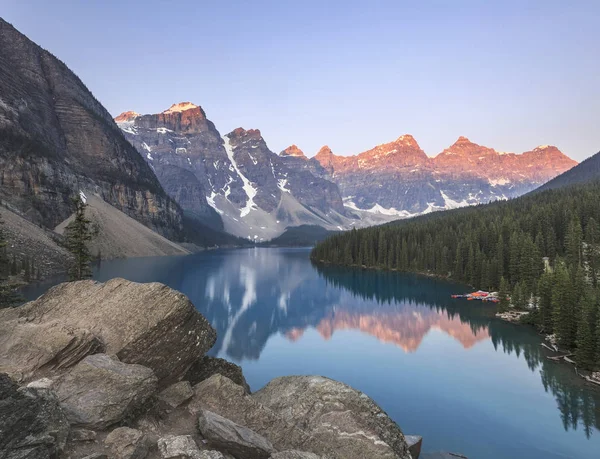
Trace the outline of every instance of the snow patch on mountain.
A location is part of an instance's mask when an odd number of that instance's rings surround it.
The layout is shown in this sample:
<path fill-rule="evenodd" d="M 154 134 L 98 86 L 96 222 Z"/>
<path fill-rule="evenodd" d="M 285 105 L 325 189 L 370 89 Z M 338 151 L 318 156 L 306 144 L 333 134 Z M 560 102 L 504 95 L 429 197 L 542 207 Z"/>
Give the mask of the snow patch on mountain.
<path fill-rule="evenodd" d="M 257 190 L 253 187 L 251 183 L 239 169 L 236 162 L 234 157 L 233 146 L 231 145 L 229 137 L 223 135 L 224 145 L 225 149 L 228 157 L 235 171 L 238 175 L 242 181 L 244 190 L 248 198 L 245 207 L 240 210 L 240 217 L 244 217 L 248 215 L 250 211 L 257 208 L 256 204 L 254 202 L 254 198 L 257 194 Z"/>

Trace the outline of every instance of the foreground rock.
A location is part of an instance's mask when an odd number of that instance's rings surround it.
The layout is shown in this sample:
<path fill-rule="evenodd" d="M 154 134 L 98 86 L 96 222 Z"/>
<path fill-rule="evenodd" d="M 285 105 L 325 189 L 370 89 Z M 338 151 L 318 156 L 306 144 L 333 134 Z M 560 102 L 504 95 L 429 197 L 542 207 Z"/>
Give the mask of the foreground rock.
<path fill-rule="evenodd" d="M 204 317 L 198 313 L 186 296 L 159 283 L 140 284 L 121 279 L 113 279 L 105 283 L 86 281 L 60 284 L 36 300 L 18 308 L 0 311 L 0 372 L 6 372 L 18 380 L 27 380 L 53 373 L 73 365 L 87 355 L 98 352 L 117 355 L 122 362 L 140 364 L 153 370 L 162 387 L 179 380 L 194 362 L 201 358 L 212 346 L 216 339 L 216 333 Z"/>
<path fill-rule="evenodd" d="M 193 385 L 209 378 L 215 374 L 223 375 L 235 383 L 243 387 L 247 393 L 250 393 L 250 388 L 242 372 L 241 367 L 224 359 L 208 356 L 204 356 L 204 357 L 195 362 L 189 369 L 184 378 Z"/>
<path fill-rule="evenodd" d="M 156 392 L 157 380 L 151 369 L 138 365 L 126 364 L 103 354 L 96 354 L 87 357 L 56 381 L 53 388 L 57 395 L 71 425 L 82 426 L 93 429 L 102 429 L 121 421 L 127 416 L 135 413 L 141 409 L 149 398 Z"/>
<path fill-rule="evenodd" d="M 202 410 L 208 410 L 241 425 L 245 426 L 268 439 L 278 451 L 298 449 L 321 453 L 329 450 L 328 446 L 312 438 L 305 432 L 275 413 L 246 394 L 245 389 L 222 375 L 218 374 L 194 386 L 195 395 L 188 405 L 188 409 L 192 414 L 197 414 Z M 310 444 L 310 449 L 304 446 Z"/>
<path fill-rule="evenodd" d="M 144 434 L 137 430 L 126 427 L 121 427 L 112 431 L 105 440 L 105 444 L 109 449 L 111 453 L 111 458 L 118 459 L 144 459 L 148 454 L 148 442 Z"/>
<path fill-rule="evenodd" d="M 199 414 L 198 425 L 199 429 L 202 434 L 212 445 L 225 450 L 235 456 L 247 459 L 268 459 L 275 450 L 270 442 L 260 435 L 245 427 L 233 422 L 207 410 L 201 410 Z"/>
<path fill-rule="evenodd" d="M 311 437 L 331 446 L 335 452 L 345 458 L 411 458 L 407 443 L 401 429 L 365 394 L 337 381 L 318 376 L 291 376 L 274 379 L 262 389 L 254 394 L 252 398 L 277 413 L 289 422 L 294 422 L 296 426 L 309 433 Z"/>
<path fill-rule="evenodd" d="M 0 458 L 11 458 L 44 459 L 58 457 L 65 446 L 69 433 L 69 425 L 56 397 L 49 390 L 30 388 L 21 388 L 5 374 L 0 374 Z"/>
<path fill-rule="evenodd" d="M 247 395 L 242 387 L 221 375 L 216 375 L 194 386 L 195 395 L 187 407 L 194 413 L 203 409 L 211 411 L 248 428 L 268 439 L 278 451 L 296 450 L 309 452 L 333 458 L 360 459 L 367 457 L 397 459 L 409 459 L 408 446 L 399 427 L 367 396 L 341 383 L 321 377 L 293 377 L 276 379 L 254 395 Z"/>

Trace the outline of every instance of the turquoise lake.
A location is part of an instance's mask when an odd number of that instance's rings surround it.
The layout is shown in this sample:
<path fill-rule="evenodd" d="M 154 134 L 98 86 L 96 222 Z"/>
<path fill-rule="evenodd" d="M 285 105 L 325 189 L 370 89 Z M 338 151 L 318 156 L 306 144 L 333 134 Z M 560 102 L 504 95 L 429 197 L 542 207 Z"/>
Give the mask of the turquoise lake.
<path fill-rule="evenodd" d="M 494 318 L 494 305 L 450 299 L 450 294 L 468 291 L 466 286 L 414 275 L 312 266 L 307 249 L 256 249 L 213 251 L 185 257 L 142 258 L 103 262 L 94 272 L 100 282 L 117 276 L 140 282 L 159 281 L 185 293 L 218 331 L 218 341 L 209 353 L 240 364 L 253 391 L 261 387 L 276 376 L 296 374 L 319 374 L 339 380 L 367 393 L 398 423 L 405 433 L 423 435 L 423 452 L 446 450 L 464 454 L 471 458 L 600 458 L 600 389 L 587 384 L 575 374 L 573 366 L 549 361 L 541 339 L 530 327 L 508 324 Z M 25 294 L 31 299 L 48 288 L 48 284 L 29 288 Z"/>

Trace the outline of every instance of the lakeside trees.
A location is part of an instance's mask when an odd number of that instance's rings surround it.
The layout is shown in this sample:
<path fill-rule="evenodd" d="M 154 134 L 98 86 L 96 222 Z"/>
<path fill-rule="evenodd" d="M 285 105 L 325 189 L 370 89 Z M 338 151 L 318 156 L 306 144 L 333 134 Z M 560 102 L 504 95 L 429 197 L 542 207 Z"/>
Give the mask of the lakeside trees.
<path fill-rule="evenodd" d="M 331 237 L 314 248 L 311 257 L 316 261 L 342 265 L 425 273 L 448 277 L 483 289 L 510 292 L 513 306 L 524 308 L 534 303 L 529 319 L 545 333 L 555 333 L 561 346 L 576 349 L 577 364 L 586 368 L 600 367 L 600 293 L 598 288 L 600 272 L 600 183 L 591 183 L 525 196 L 514 200 L 432 214 L 383 226 L 354 230 Z"/>
<path fill-rule="evenodd" d="M 0 308 L 4 308 L 14 306 L 19 300 L 19 295 L 15 292 L 16 286 L 10 281 L 9 277 L 11 273 L 11 263 L 6 250 L 7 243 L 4 231 L 3 222 L 0 215 Z"/>
<path fill-rule="evenodd" d="M 80 193 L 73 200 L 75 211 L 74 219 L 68 225 L 65 230 L 66 244 L 67 249 L 70 251 L 74 258 L 68 270 L 69 278 L 72 281 L 86 279 L 91 277 L 91 255 L 87 243 L 91 239 L 90 222 L 85 216 L 85 210 L 87 206 Z"/>

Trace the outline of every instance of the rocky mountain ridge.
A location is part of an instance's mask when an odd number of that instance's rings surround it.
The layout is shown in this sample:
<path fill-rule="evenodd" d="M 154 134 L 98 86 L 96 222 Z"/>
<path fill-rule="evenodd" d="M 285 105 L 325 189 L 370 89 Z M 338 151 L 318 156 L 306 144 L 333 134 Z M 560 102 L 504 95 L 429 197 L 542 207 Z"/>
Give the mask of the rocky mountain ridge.
<path fill-rule="evenodd" d="M 326 172 L 318 165 L 306 163 L 306 157 L 296 148 L 278 155 L 269 149 L 259 130 L 238 128 L 222 136 L 200 107 L 188 102 L 181 102 L 158 114 L 139 115 L 134 112 L 126 112 L 114 118 L 126 137 L 144 157 L 155 172 L 165 190 L 189 213 L 223 227 L 229 233 L 256 241 L 268 240 L 281 234 L 287 227 L 305 224 L 316 225 L 334 230 L 347 229 L 362 222 L 358 216 L 348 213 L 336 184 L 325 178 Z M 387 220 L 374 217 L 368 223 L 379 223 Z"/>
<path fill-rule="evenodd" d="M 268 147 L 259 130 L 238 128 L 222 137 L 202 108 L 190 102 L 181 102 L 155 115 L 141 115 L 132 111 L 125 112 L 114 118 L 128 139 L 143 155 L 156 173 L 164 188 L 185 210 L 223 225 L 226 232 L 257 241 L 278 237 L 288 226 L 315 225 L 331 230 L 344 230 L 422 214 L 435 211 L 515 197 L 527 192 L 577 164 L 553 146 L 541 146 L 522 154 L 504 153 L 474 143 L 462 136 L 451 146 L 434 157 L 430 157 L 422 150 L 414 137 L 408 134 L 354 156 L 338 156 L 326 145 L 311 159 L 295 144 L 275 155 Z"/>
<path fill-rule="evenodd" d="M 346 206 L 353 209 L 405 217 L 441 210 L 515 197 L 528 192 L 577 164 L 553 146 L 543 145 L 521 154 L 498 152 L 494 149 L 479 145 L 462 136 L 451 146 L 434 157 L 428 157 L 411 135 L 404 135 L 393 141 L 354 156 L 337 156 L 325 145 L 309 162 L 318 163 L 326 172 L 325 177 L 335 182 L 340 188 Z"/>

